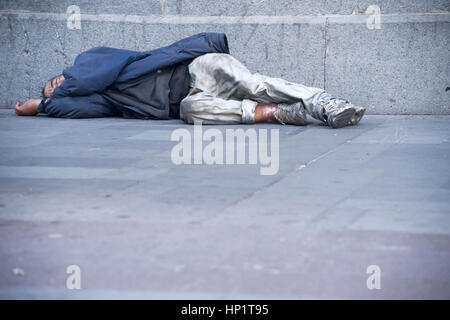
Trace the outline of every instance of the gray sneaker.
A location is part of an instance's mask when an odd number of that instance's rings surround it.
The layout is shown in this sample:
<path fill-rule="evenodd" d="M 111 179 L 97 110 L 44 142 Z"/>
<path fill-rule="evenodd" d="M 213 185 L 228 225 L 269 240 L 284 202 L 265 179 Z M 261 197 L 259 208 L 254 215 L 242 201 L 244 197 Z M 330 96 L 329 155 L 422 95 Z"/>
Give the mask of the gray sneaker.
<path fill-rule="evenodd" d="M 304 106 L 302 102 L 291 104 L 278 104 L 277 110 L 274 112 L 274 116 L 278 122 L 282 124 L 303 125 L 307 125 L 306 115 L 306 111 Z"/>
<path fill-rule="evenodd" d="M 365 112 L 365 108 L 356 106 L 345 100 L 339 99 L 331 99 L 325 103 L 324 107 L 325 111 L 323 116 L 330 127 L 335 128 L 340 128 L 349 125 L 355 125 L 359 123 Z"/>

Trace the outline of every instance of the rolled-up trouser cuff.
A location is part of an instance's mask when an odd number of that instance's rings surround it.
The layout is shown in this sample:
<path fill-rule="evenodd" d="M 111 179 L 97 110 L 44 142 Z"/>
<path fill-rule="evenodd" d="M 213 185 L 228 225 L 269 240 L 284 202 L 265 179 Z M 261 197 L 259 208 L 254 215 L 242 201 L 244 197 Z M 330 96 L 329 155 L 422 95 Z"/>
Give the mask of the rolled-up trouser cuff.
<path fill-rule="evenodd" d="M 255 108 L 258 103 L 254 101 L 246 99 L 244 99 L 241 106 L 242 110 L 242 117 L 241 122 L 244 123 L 254 123 L 255 121 Z"/>
<path fill-rule="evenodd" d="M 324 92 L 321 93 L 313 106 L 311 114 L 313 117 L 324 122 L 326 122 L 325 118 L 324 117 L 324 111 L 325 113 L 324 105 L 330 100 L 334 98 L 324 91 Z"/>

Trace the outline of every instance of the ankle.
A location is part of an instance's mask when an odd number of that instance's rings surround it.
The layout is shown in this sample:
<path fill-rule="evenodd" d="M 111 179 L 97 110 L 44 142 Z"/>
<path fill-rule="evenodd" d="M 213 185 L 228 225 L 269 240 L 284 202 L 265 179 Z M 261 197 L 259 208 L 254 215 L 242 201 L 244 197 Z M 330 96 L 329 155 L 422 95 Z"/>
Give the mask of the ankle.
<path fill-rule="evenodd" d="M 278 106 L 277 104 L 258 104 L 255 108 L 255 122 L 269 122 L 276 121 L 274 114 L 275 111 L 277 110 Z"/>

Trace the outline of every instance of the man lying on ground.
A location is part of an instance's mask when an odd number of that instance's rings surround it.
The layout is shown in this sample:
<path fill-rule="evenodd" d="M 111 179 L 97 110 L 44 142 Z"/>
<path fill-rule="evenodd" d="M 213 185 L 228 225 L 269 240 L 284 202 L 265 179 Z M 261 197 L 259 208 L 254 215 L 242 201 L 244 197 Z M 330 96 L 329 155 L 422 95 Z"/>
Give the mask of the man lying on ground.
<path fill-rule="evenodd" d="M 266 122 L 277 122 L 282 124 L 307 125 L 306 113 L 334 128 L 357 124 L 364 115 L 365 108 L 355 106 L 346 100 L 335 98 L 323 90 L 256 73 L 252 74 L 242 63 L 230 55 L 226 35 L 221 33 L 200 33 L 178 41 L 168 46 L 153 50 L 141 52 L 105 47 L 96 47 L 82 53 L 75 59 L 74 65 L 66 69 L 59 75 L 46 82 L 40 99 L 30 99 L 23 104 L 17 102 L 14 109 L 18 115 L 31 116 L 44 113 L 51 117 L 74 118 L 88 118 L 117 116 L 142 119 L 180 119 L 191 124 L 198 122 L 205 124 L 232 124 Z"/>

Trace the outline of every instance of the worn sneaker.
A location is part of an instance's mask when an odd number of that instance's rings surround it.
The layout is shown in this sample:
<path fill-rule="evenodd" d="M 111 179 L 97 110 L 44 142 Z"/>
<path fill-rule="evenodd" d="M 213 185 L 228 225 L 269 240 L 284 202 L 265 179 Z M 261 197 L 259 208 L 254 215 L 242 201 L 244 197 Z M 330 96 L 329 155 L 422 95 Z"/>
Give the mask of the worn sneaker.
<path fill-rule="evenodd" d="M 340 128 L 349 125 L 355 125 L 359 123 L 365 112 L 365 108 L 356 106 L 345 100 L 339 99 L 331 99 L 325 103 L 324 107 L 325 111 L 323 116 L 330 127 L 335 128 Z"/>
<path fill-rule="evenodd" d="M 304 106 L 302 102 L 291 104 L 279 104 L 275 112 L 274 111 L 274 116 L 278 122 L 282 124 L 303 125 L 307 125 L 306 115 L 306 111 Z"/>

